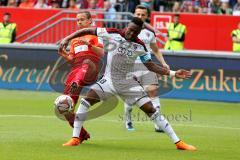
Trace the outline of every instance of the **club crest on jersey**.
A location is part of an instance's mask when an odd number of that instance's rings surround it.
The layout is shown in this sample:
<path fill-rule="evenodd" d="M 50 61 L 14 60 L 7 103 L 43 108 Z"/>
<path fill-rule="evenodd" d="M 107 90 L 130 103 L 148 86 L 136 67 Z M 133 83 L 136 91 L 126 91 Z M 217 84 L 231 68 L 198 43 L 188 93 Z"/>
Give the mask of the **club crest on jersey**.
<path fill-rule="evenodd" d="M 121 37 L 115 37 L 114 40 L 120 42 L 122 42 L 123 41 Z"/>
<path fill-rule="evenodd" d="M 137 50 L 138 46 L 137 44 L 133 44 L 133 47 L 134 51 Z"/>
<path fill-rule="evenodd" d="M 150 33 L 146 32 L 146 36 L 149 37 L 150 37 Z"/>
<path fill-rule="evenodd" d="M 125 55 L 129 57 L 132 57 L 133 55 L 133 51 L 129 49 L 123 47 L 119 47 L 118 49 L 118 53 L 121 55 Z"/>

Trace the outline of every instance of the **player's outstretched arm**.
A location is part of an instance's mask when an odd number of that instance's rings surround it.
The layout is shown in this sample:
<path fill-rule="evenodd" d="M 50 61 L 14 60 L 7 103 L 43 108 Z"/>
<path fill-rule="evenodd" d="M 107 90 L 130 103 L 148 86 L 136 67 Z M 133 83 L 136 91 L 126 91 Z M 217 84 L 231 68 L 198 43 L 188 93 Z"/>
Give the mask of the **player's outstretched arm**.
<path fill-rule="evenodd" d="M 67 52 L 65 48 L 59 48 L 58 53 L 58 54 L 64 58 L 67 62 L 71 62 L 73 59 L 73 57 Z"/>
<path fill-rule="evenodd" d="M 149 70 L 158 74 L 165 75 L 170 75 L 171 77 L 175 77 L 174 76 L 178 78 L 185 79 L 190 78 L 192 74 L 191 73 L 190 71 L 185 70 L 181 69 L 176 71 L 173 71 L 171 70 L 157 65 L 150 60 L 145 62 L 144 63 L 144 64 L 148 69 Z"/>
<path fill-rule="evenodd" d="M 157 45 L 157 43 L 151 43 L 150 46 L 154 54 L 157 59 L 163 66 L 164 67 L 170 69 L 169 65 L 167 64 L 164 58 Z"/>
<path fill-rule="evenodd" d="M 97 46 L 91 44 L 88 40 L 83 39 L 79 39 L 79 41 L 86 45 L 88 45 L 96 55 L 101 57 L 104 56 L 104 52 L 103 45 L 99 46 L 95 45 Z"/>
<path fill-rule="evenodd" d="M 81 29 L 71 34 L 63 39 L 60 44 L 60 48 L 66 48 L 70 40 L 71 40 L 78 37 L 86 35 L 95 35 L 96 33 L 96 28 L 83 28 L 85 29 Z"/>

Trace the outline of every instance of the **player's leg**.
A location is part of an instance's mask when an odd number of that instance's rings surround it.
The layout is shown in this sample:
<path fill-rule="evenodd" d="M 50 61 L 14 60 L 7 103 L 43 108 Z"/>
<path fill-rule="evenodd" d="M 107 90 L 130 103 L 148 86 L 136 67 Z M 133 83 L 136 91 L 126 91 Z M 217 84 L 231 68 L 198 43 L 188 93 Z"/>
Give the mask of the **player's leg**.
<path fill-rule="evenodd" d="M 140 83 L 144 88 L 150 98 L 153 105 L 156 110 L 160 113 L 160 107 L 161 109 L 160 101 L 158 95 L 159 84 L 158 83 L 158 78 L 156 74 L 152 72 L 148 71 L 146 72 L 145 70 L 145 74 L 142 75 L 140 81 Z M 164 131 L 155 124 L 154 125 L 155 131 L 158 132 L 162 132 Z M 147 70 L 148 69 L 144 66 L 143 65 L 143 69 Z"/>
<path fill-rule="evenodd" d="M 124 110 L 125 124 L 126 129 L 130 131 L 133 131 L 134 129 L 132 121 L 132 115 L 131 117 L 132 111 L 132 107 L 134 106 L 127 104 L 129 103 L 124 102 Z"/>
<path fill-rule="evenodd" d="M 86 119 L 87 113 L 90 107 L 91 106 L 99 102 L 100 100 L 99 96 L 97 94 L 94 90 L 91 89 L 87 94 L 86 98 L 83 98 L 80 100 L 80 104 L 76 113 L 76 115 L 74 121 L 73 135 L 71 140 L 64 144 L 62 145 L 65 146 L 76 146 L 80 144 L 81 143 L 81 139 L 79 138 L 79 134 L 82 132 L 83 128 L 83 124 Z"/>
<path fill-rule="evenodd" d="M 80 92 L 81 92 L 81 88 L 77 86 L 78 85 L 74 82 L 72 82 L 71 85 L 66 85 L 65 87 L 64 94 L 69 95 L 73 100 L 74 104 L 74 108 L 78 101 Z M 81 143 L 85 140 L 89 139 L 90 137 L 89 133 L 83 128 L 85 127 L 82 127 L 81 132 L 79 135 L 80 143 Z M 73 112 L 74 113 L 70 112 L 64 115 L 70 126 L 73 127 L 75 116 L 76 114 Z"/>
<path fill-rule="evenodd" d="M 158 95 L 158 85 L 156 84 L 150 84 L 152 85 L 148 85 L 145 90 L 147 91 L 148 95 L 150 98 L 154 108 L 160 113 L 161 106 L 160 101 Z M 160 128 L 159 127 L 157 124 L 154 124 L 155 131 L 158 132 L 162 132 L 164 131 Z"/>
<path fill-rule="evenodd" d="M 81 131 L 81 129 L 85 120 L 86 120 L 87 113 L 90 107 L 95 104 L 105 99 L 111 95 L 113 95 L 112 94 L 109 88 L 110 85 L 106 79 L 102 78 L 99 82 L 95 83 L 88 92 L 86 96 L 86 97 L 81 99 L 80 104 L 76 113 L 76 116 L 74 122 L 74 126 L 72 139 L 63 145 L 64 146 L 75 146 L 80 144 L 80 140 L 79 140 L 78 136 Z"/>
<path fill-rule="evenodd" d="M 153 106 L 153 104 L 149 101 L 142 105 L 142 104 L 138 102 L 138 105 L 142 106 L 139 108 L 146 113 L 154 122 L 157 126 L 161 128 L 170 138 L 175 144 L 177 149 L 186 150 L 196 150 L 195 146 L 189 145 L 185 143 L 181 140 L 180 140 L 171 126 L 165 117 L 164 117 L 160 114 L 159 113 Z"/>

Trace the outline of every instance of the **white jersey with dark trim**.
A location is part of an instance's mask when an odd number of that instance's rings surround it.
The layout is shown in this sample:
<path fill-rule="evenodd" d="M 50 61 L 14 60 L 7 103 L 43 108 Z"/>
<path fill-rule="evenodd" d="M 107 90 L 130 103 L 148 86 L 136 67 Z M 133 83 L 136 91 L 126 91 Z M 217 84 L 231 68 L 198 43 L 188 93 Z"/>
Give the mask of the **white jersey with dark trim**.
<path fill-rule="evenodd" d="M 147 49 L 147 50 L 151 51 L 150 44 L 152 43 L 156 43 L 156 40 L 155 33 L 147 28 L 143 28 L 138 36 L 138 37 L 145 45 Z"/>
<path fill-rule="evenodd" d="M 114 82 L 122 83 L 120 82 L 127 83 L 123 80 L 126 80 L 130 72 L 133 72 L 134 68 L 134 64 L 137 57 L 140 57 L 141 61 L 147 61 L 151 59 L 151 56 L 143 42 L 137 38 L 135 41 L 127 41 L 124 37 L 124 33 L 116 29 L 97 28 L 96 31 L 97 36 L 102 37 L 106 43 L 104 45 L 108 52 L 107 63 L 104 75 L 111 78 Z"/>
<path fill-rule="evenodd" d="M 139 39 L 144 43 L 146 47 L 149 52 L 152 52 L 150 45 L 152 43 L 156 43 L 156 39 L 155 32 L 146 27 L 144 28 L 143 28 L 138 36 Z M 141 63 L 141 61 L 139 57 L 136 62 L 139 63 Z"/>

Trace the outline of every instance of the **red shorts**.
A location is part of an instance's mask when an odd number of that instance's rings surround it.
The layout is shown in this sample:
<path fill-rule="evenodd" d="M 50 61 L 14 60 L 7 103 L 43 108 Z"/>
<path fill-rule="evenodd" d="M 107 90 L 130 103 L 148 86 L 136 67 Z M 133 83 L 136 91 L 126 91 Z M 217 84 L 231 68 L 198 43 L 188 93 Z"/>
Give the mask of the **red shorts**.
<path fill-rule="evenodd" d="M 64 94 L 70 95 L 73 100 L 76 105 L 80 93 L 82 88 L 87 85 L 94 83 L 97 79 L 98 73 L 98 69 L 95 67 L 94 69 L 93 66 L 86 63 L 83 64 L 73 68 L 72 69 L 68 75 L 65 83 Z M 79 88 L 80 89 L 75 92 L 70 94 L 71 86 L 74 81 L 78 86 Z"/>

